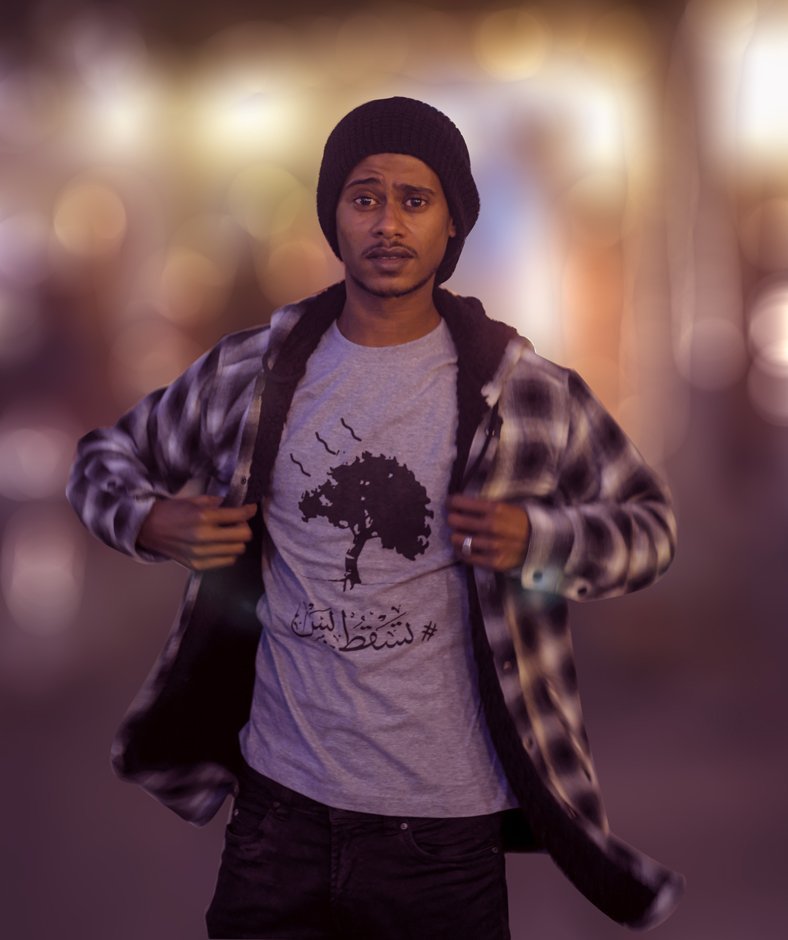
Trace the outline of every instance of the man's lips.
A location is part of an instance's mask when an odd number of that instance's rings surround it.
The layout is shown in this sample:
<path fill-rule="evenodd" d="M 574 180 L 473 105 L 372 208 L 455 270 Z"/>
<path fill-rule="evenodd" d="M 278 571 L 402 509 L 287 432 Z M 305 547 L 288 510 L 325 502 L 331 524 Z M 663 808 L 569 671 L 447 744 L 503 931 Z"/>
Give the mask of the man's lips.
<path fill-rule="evenodd" d="M 414 257 L 414 253 L 408 249 L 401 247 L 393 247 L 389 248 L 381 247 L 376 247 L 366 251 L 364 255 L 367 259 L 388 261 L 408 259 Z"/>

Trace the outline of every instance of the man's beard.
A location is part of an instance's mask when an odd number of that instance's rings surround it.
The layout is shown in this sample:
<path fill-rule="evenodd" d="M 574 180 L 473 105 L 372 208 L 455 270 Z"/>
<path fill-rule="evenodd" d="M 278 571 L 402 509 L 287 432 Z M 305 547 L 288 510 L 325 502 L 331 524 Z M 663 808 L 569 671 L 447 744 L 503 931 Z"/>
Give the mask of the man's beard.
<path fill-rule="evenodd" d="M 417 282 L 403 287 L 379 288 L 373 288 L 358 277 L 352 272 L 348 272 L 354 283 L 367 293 L 380 298 L 393 298 L 402 297 L 417 291 L 427 284 L 434 276 L 437 270 L 437 268 Z"/>

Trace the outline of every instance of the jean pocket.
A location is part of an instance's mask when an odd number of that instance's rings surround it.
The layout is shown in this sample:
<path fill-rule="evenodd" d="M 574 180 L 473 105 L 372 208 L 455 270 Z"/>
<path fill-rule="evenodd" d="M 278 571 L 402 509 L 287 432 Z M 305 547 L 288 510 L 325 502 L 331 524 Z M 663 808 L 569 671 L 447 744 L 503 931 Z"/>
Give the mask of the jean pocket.
<path fill-rule="evenodd" d="M 236 801 L 225 831 L 226 841 L 238 844 L 245 844 L 254 843 L 259 837 L 271 809 L 270 805 L 251 807 Z"/>
<path fill-rule="evenodd" d="M 500 813 L 489 816 L 409 820 L 401 830 L 406 843 L 417 856 L 435 861 L 462 863 L 486 857 L 494 858 L 502 852 Z"/>

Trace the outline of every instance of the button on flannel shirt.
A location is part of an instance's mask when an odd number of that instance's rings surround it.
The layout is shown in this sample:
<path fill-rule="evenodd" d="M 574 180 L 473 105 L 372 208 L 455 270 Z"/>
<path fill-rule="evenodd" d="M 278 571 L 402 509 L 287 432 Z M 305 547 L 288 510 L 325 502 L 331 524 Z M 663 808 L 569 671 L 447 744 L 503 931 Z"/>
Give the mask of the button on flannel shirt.
<path fill-rule="evenodd" d="M 501 575 L 475 567 L 468 578 L 480 692 L 494 742 L 521 805 L 521 826 L 512 825 L 511 849 L 537 846 L 547 851 L 581 892 L 614 919 L 636 928 L 654 927 L 672 912 L 683 888 L 683 878 L 613 836 L 606 819 L 582 717 L 567 619 L 567 601 L 611 597 L 645 587 L 665 572 L 675 551 L 675 522 L 666 489 L 578 375 L 541 358 L 512 329 L 487 318 L 479 301 L 438 289 L 434 298 L 458 349 L 458 456 L 451 488 L 524 507 L 531 523 L 530 541 L 523 569 Z M 270 326 L 226 336 L 169 386 L 150 394 L 111 428 L 95 430 L 81 439 L 68 488 L 69 499 L 88 529 L 107 544 L 144 562 L 164 560 L 136 546 L 137 534 L 154 501 L 177 493 L 188 482 L 234 506 L 263 496 L 292 393 L 321 334 L 342 309 L 344 284 L 275 312 Z M 181 608 L 162 655 L 126 716 L 112 750 L 117 773 L 143 786 L 186 819 L 199 824 L 210 820 L 235 782 L 236 732 L 247 718 L 258 629 L 253 610 L 261 587 L 258 545 L 231 569 L 190 576 Z"/>

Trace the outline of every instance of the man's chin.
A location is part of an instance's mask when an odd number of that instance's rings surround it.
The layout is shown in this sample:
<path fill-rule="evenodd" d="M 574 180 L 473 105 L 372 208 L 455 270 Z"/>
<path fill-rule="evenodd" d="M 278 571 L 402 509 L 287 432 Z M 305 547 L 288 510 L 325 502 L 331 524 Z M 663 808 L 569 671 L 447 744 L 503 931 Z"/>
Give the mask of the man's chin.
<path fill-rule="evenodd" d="M 435 274 L 433 270 L 425 278 L 415 281 L 400 280 L 396 278 L 363 279 L 351 272 L 347 273 L 354 283 L 366 293 L 379 298 L 398 298 L 414 293 L 428 284 Z"/>

